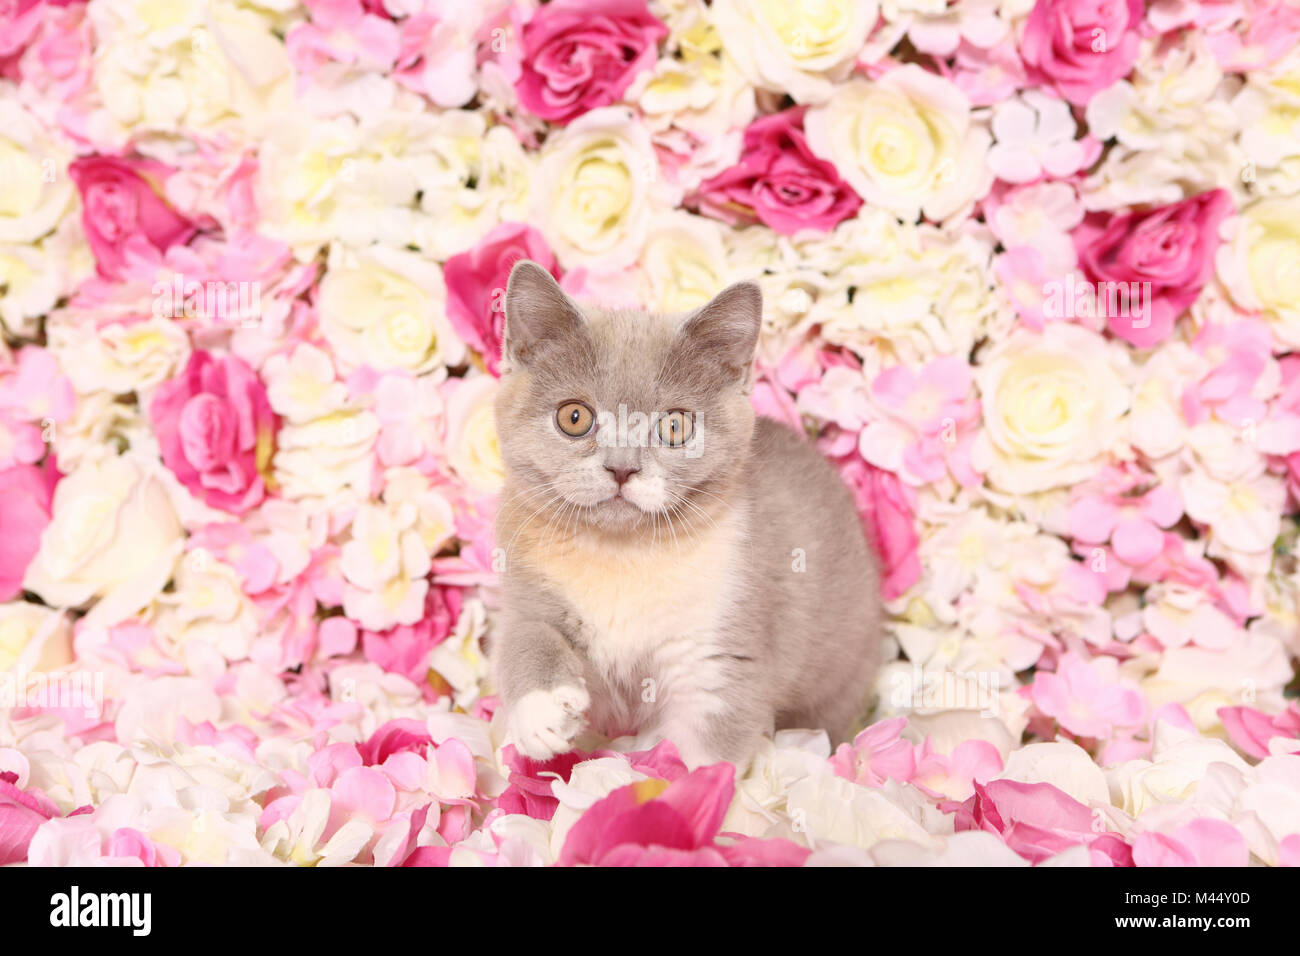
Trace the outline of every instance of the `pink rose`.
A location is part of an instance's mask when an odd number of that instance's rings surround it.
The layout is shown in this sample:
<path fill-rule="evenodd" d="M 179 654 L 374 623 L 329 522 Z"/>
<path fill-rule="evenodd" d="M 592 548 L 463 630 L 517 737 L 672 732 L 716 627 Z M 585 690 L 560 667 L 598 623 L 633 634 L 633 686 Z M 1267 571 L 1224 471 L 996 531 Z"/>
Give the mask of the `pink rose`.
<path fill-rule="evenodd" d="M 522 73 L 515 86 L 522 105 L 544 120 L 566 124 L 585 112 L 618 101 L 640 71 L 652 67 L 657 57 L 657 42 L 668 34 L 667 26 L 651 15 L 644 0 L 556 0 L 539 8 L 523 29 Z"/>
<path fill-rule="evenodd" d="M 40 27 L 42 13 L 40 0 L 0 0 L 0 61 L 21 52 Z"/>
<path fill-rule="evenodd" d="M 531 259 L 544 267 L 558 280 L 562 276 L 554 256 L 539 232 L 530 225 L 506 222 L 497 226 L 473 249 L 451 257 L 444 265 L 444 276 L 447 292 L 447 316 L 458 336 L 481 355 L 488 372 L 498 376 L 504 323 L 504 292 L 512 266 L 521 259 Z"/>
<path fill-rule="evenodd" d="M 801 229 L 830 230 L 841 221 L 854 215 L 863 201 L 839 175 L 832 164 L 814 155 L 807 144 L 803 129 L 804 107 L 797 107 L 759 119 L 746 128 L 741 160 L 734 166 L 703 183 L 697 196 L 699 210 L 734 225 L 757 220 L 788 236 Z"/>
<path fill-rule="evenodd" d="M 27 567 L 39 548 L 42 533 L 50 521 L 53 490 L 59 475 L 48 463 L 46 468 L 22 464 L 0 470 L 0 601 L 9 601 L 22 591 L 22 581 Z"/>
<path fill-rule="evenodd" d="M 428 734 L 424 721 L 407 718 L 397 718 L 389 721 L 377 728 L 366 741 L 357 747 L 365 766 L 377 766 L 382 764 L 391 756 L 399 753 L 412 752 L 422 757 L 427 747 L 433 744 L 432 737 Z"/>
<path fill-rule="evenodd" d="M 1128 74 L 1137 58 L 1140 40 L 1137 31 L 1143 17 L 1143 0 L 1038 0 L 1027 21 L 1021 48 L 1022 57 L 1036 77 L 1055 86 L 1066 100 L 1076 105 L 1086 105 L 1094 95 Z"/>
<path fill-rule="evenodd" d="M 149 160 L 131 160 L 95 155 L 75 160 L 67 171 L 80 192 L 83 206 L 82 223 L 101 276 L 110 279 L 120 279 L 127 259 L 126 247 L 133 245 L 144 252 L 146 244 L 161 253 L 175 244 L 188 242 L 197 230 L 195 224 L 172 208 L 162 196 L 163 184 L 172 171 L 168 166 Z"/>
<path fill-rule="evenodd" d="M 920 578 L 920 564 L 917 550 L 919 543 L 909 491 L 895 474 L 870 465 L 854 453 L 840 463 L 841 474 L 850 487 L 868 538 L 879 556 L 882 572 L 882 594 L 886 600 L 893 600 Z"/>
<path fill-rule="evenodd" d="M 1025 783 L 998 778 L 985 784 L 975 783 L 973 796 L 961 803 L 953 801 L 939 804 L 942 811 L 955 812 L 954 827 L 957 832 L 979 829 L 998 835 L 1015 853 L 1036 864 L 1077 845 L 1089 846 L 1092 865 L 1131 865 L 1131 850 L 1116 834 L 1096 831 L 1092 811 L 1050 783 Z"/>
<path fill-rule="evenodd" d="M 233 356 L 218 358 L 205 351 L 194 351 L 182 375 L 159 386 L 149 412 L 160 444 L 163 460 L 187 489 L 209 505 L 233 513 L 241 513 L 258 504 L 266 494 L 262 471 L 269 467 L 278 420 L 270 406 L 264 387 L 248 364 Z"/>
<path fill-rule="evenodd" d="M 25 791 L 17 786 L 17 774 L 3 771 L 0 775 L 0 865 L 25 862 L 27 858 L 29 845 L 36 831 L 44 822 L 61 816 L 57 806 L 39 790 L 33 789 Z"/>
<path fill-rule="evenodd" d="M 1214 271 L 1214 257 L 1219 244 L 1219 226 L 1234 210 L 1229 192 L 1219 189 L 1159 208 L 1116 215 L 1095 214 L 1086 218 L 1073 235 L 1081 267 L 1092 283 L 1149 283 L 1149 299 L 1142 285 L 1125 287 L 1139 290 L 1138 307 L 1130 293 L 1128 309 L 1111 309 L 1109 291 L 1100 286 L 1095 290 L 1099 313 L 1105 311 L 1111 332 L 1138 348 L 1154 346 L 1169 336 L 1180 313 L 1193 303 Z"/>

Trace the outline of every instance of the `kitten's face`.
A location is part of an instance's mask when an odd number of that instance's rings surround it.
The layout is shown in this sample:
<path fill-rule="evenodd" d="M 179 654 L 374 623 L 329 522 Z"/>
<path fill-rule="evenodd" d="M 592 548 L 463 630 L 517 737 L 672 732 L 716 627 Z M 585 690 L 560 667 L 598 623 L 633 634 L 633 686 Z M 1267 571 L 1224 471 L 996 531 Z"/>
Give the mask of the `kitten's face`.
<path fill-rule="evenodd" d="M 654 530 L 668 537 L 676 527 L 699 528 L 747 456 L 754 418 L 746 392 L 748 367 L 757 335 L 761 306 L 756 286 L 734 286 L 703 310 L 683 316 L 663 316 L 630 311 L 582 309 L 566 297 L 540 267 L 523 262 L 514 270 L 507 299 L 506 368 L 497 402 L 498 433 L 505 462 L 518 494 L 521 518 L 535 511 L 558 531 L 585 526 L 609 531 Z"/>

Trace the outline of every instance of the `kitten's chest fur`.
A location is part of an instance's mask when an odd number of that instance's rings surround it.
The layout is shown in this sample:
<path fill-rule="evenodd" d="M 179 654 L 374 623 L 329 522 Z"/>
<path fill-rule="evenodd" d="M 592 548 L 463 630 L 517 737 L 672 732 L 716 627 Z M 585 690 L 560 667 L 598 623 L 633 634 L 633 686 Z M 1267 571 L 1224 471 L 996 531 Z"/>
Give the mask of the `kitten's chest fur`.
<path fill-rule="evenodd" d="M 743 537 L 743 515 L 733 511 L 713 526 L 689 536 L 678 530 L 676 538 L 664 527 L 639 539 L 611 543 L 580 537 L 544 556 L 538 564 L 550 587 L 572 611 L 572 638 L 581 645 L 593 667 L 608 681 L 636 686 L 646 679 L 659 680 L 677 671 L 689 660 L 715 652 L 729 606 L 736 596 L 737 549 Z"/>

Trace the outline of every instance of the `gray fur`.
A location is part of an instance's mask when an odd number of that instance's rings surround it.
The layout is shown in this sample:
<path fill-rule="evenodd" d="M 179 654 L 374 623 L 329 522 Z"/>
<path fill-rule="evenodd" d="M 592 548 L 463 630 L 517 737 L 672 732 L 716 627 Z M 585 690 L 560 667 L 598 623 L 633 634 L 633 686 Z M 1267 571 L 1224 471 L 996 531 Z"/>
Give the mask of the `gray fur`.
<path fill-rule="evenodd" d="M 761 295 L 754 283 L 735 284 L 697 312 L 673 316 L 580 307 L 570 300 L 539 265 L 521 261 L 512 272 L 506 298 L 505 363 L 495 414 L 507 476 L 498 516 L 498 542 L 505 550 L 502 615 L 493 657 L 497 684 L 507 713 L 527 694 L 569 685 L 584 686 L 591 700 L 585 719 L 604 734 L 671 735 L 687 762 L 748 761 L 761 735 L 786 727 L 825 727 L 835 744 L 849 738 L 864 710 L 880 652 L 879 577 L 848 490 L 812 444 L 777 422 L 755 418 L 747 396 L 760 323 Z M 691 450 L 659 446 L 608 447 L 595 437 L 569 438 L 551 421 L 559 404 L 582 400 L 599 412 L 688 410 L 697 416 L 697 445 Z M 664 618 L 688 626 L 615 652 L 616 639 L 585 617 L 576 593 L 589 584 L 617 605 L 654 606 L 659 599 L 643 590 L 669 578 L 684 596 L 695 581 L 719 582 L 688 608 L 662 594 Z M 619 487 L 608 468 L 638 468 L 623 490 L 639 504 L 610 498 Z M 668 569 L 662 578 L 638 576 L 641 567 Z M 609 557 L 586 563 L 573 556 L 593 553 Z M 725 541 L 729 561 L 715 559 Z"/>

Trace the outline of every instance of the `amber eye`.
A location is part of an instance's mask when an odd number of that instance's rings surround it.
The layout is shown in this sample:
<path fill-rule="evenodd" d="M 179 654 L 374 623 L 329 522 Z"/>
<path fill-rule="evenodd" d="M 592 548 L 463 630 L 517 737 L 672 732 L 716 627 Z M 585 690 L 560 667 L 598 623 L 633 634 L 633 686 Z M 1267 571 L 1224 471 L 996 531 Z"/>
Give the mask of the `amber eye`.
<path fill-rule="evenodd" d="M 659 419 L 657 428 L 660 440 L 663 444 L 675 447 L 683 445 L 690 440 L 693 432 L 693 419 L 690 413 L 678 410 L 667 413 Z"/>
<path fill-rule="evenodd" d="M 556 418 L 558 427 L 565 435 L 576 438 L 586 436 L 591 430 L 594 423 L 594 414 L 590 407 L 583 403 L 574 401 L 565 403 L 558 408 Z"/>

